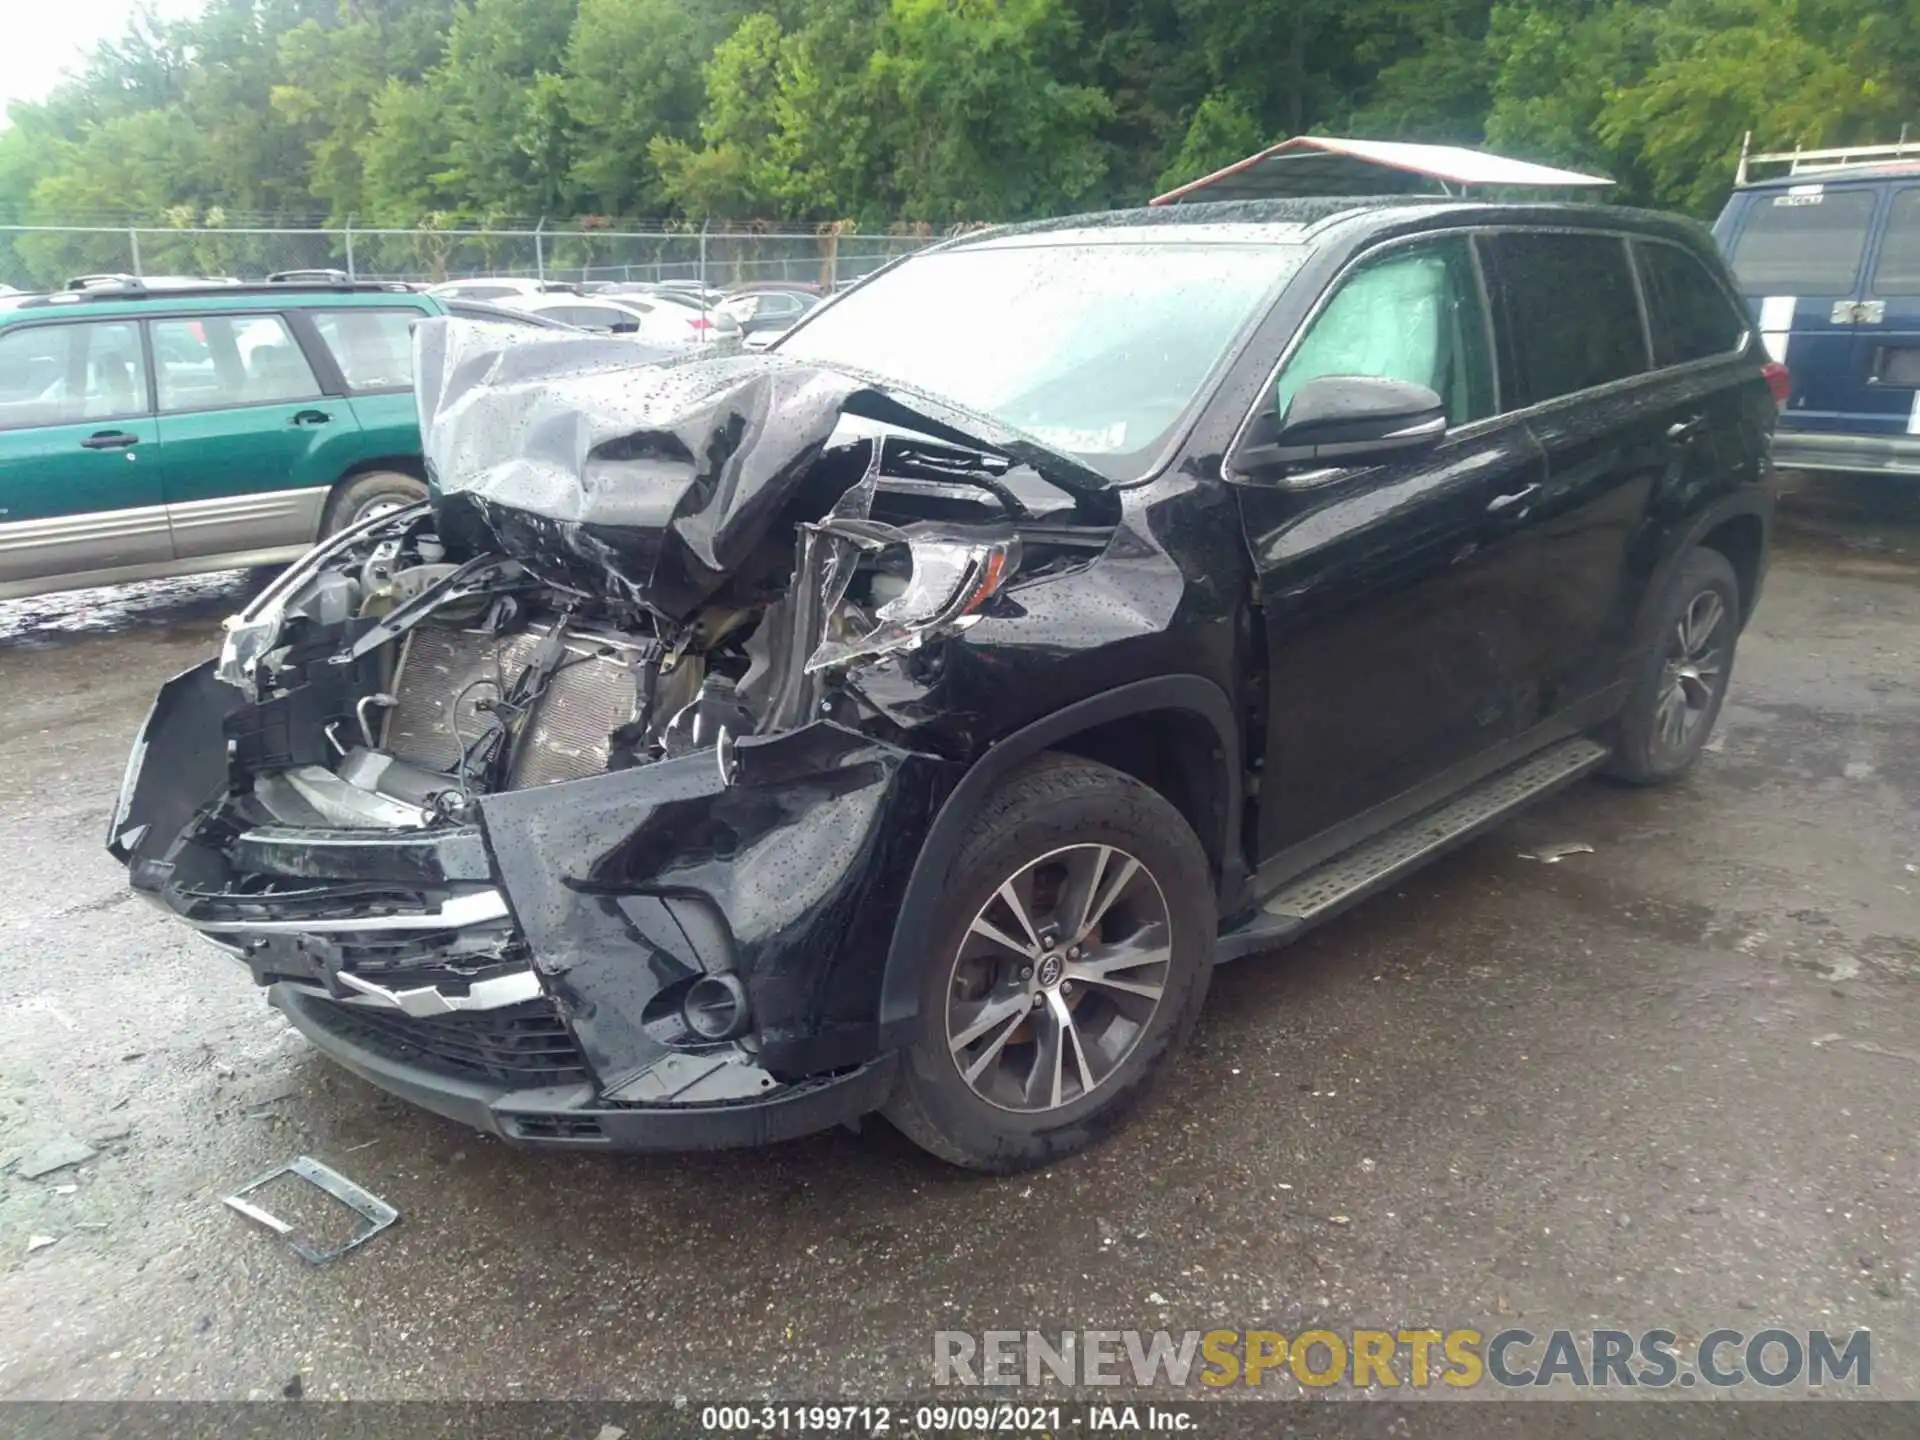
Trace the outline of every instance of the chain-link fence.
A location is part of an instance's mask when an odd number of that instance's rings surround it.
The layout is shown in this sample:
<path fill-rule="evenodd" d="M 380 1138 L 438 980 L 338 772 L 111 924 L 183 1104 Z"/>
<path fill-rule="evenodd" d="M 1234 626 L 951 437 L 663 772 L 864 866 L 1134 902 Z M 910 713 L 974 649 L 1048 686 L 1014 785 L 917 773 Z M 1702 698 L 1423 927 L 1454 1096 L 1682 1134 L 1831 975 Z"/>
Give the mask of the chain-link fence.
<path fill-rule="evenodd" d="M 255 279 L 292 270 L 339 270 L 357 279 L 432 282 L 471 277 L 509 276 L 573 282 L 694 280 L 717 287 L 757 282 L 798 282 L 833 289 L 942 237 L 919 227 L 895 233 L 858 233 L 836 226 L 810 231 L 688 229 L 618 230 L 576 226 L 526 229 L 234 228 L 31 226 L 0 226 L 0 282 L 25 290 L 48 291 L 82 275 L 191 276 Z"/>

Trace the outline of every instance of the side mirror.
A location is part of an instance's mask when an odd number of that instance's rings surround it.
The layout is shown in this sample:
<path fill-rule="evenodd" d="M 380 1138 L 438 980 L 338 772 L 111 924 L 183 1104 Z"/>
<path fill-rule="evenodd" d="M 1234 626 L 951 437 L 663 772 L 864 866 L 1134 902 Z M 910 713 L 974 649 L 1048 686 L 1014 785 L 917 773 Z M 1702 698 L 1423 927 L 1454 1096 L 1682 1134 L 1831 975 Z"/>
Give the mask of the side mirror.
<path fill-rule="evenodd" d="M 638 320 L 621 320 L 613 323 L 610 328 L 610 333 L 621 335 L 638 333 L 641 327 Z"/>
<path fill-rule="evenodd" d="M 1377 377 L 1337 375 L 1316 378 L 1303 384 L 1282 413 L 1268 412 L 1258 417 L 1230 458 L 1232 469 L 1250 475 L 1275 472 L 1303 464 L 1362 464 L 1431 447 L 1446 434 L 1447 420 L 1443 400 L 1427 386 Z"/>

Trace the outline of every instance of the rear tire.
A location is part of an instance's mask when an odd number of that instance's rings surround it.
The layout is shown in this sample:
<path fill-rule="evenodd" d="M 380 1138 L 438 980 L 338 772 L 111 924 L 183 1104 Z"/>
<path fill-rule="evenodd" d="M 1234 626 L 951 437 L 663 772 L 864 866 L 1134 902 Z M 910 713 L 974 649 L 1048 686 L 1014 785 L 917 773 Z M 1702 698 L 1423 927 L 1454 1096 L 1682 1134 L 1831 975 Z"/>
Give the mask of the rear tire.
<path fill-rule="evenodd" d="M 1651 785 L 1675 780 L 1693 766 L 1712 731 L 1727 692 L 1740 628 L 1741 602 L 1738 579 L 1729 561 L 1716 550 L 1698 548 L 1687 554 L 1654 612 L 1652 626 L 1631 666 L 1629 698 L 1616 724 L 1614 753 L 1605 773 L 1632 784 Z"/>
<path fill-rule="evenodd" d="M 1208 986 L 1216 928 L 1213 881 L 1206 854 L 1190 827 L 1167 799 L 1128 775 L 1092 762 L 1049 753 L 1015 769 L 987 802 L 962 844 L 926 945 L 916 1038 L 906 1052 L 886 1118 L 922 1148 L 957 1165 L 1000 1174 L 1026 1169 L 1072 1154 L 1111 1134 L 1137 1107 L 1193 1028 Z"/>
<path fill-rule="evenodd" d="M 427 499 L 427 485 L 415 476 L 393 471 L 369 471 L 339 482 L 329 500 L 324 513 L 320 538 L 325 539 L 384 510 L 397 510 Z"/>

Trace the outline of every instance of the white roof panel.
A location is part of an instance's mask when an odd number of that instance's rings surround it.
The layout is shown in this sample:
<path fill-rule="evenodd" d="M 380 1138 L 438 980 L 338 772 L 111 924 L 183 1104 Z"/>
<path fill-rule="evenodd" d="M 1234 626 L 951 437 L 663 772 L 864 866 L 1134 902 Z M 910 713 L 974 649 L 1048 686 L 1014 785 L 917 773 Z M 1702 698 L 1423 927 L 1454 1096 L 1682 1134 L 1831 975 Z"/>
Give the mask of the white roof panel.
<path fill-rule="evenodd" d="M 1419 193 L 1460 187 L 1549 188 L 1610 186 L 1612 180 L 1458 146 L 1311 136 L 1281 142 L 1219 171 L 1154 198 L 1155 205 L 1193 201 L 1282 198 L 1306 195 Z"/>

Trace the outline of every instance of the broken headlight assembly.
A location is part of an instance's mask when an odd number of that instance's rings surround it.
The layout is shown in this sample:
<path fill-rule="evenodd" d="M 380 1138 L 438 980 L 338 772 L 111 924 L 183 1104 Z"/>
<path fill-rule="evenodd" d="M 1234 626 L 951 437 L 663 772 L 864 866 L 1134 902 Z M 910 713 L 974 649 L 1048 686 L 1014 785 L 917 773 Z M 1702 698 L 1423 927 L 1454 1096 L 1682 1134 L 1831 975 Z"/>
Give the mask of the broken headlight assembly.
<path fill-rule="evenodd" d="M 898 528 L 869 521 L 831 520 L 816 528 L 838 544 L 828 564 L 823 596 L 830 619 L 823 639 L 805 664 L 806 673 L 867 661 L 916 648 L 930 637 L 960 629 L 980 619 L 979 610 L 1007 583 L 1019 567 L 1020 543 L 1012 533 L 983 537 L 976 528 L 964 532 L 937 526 Z M 866 576 L 866 605 L 850 602 L 846 598 L 858 575 Z"/>

